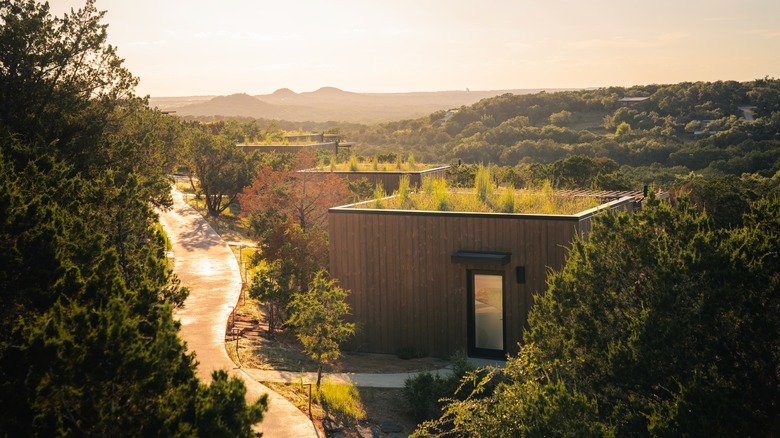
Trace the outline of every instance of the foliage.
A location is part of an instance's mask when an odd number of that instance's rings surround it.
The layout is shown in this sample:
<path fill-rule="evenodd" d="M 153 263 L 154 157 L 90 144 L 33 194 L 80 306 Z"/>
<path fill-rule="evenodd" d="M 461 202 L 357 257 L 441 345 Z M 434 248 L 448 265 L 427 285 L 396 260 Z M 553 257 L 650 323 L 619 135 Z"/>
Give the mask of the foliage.
<path fill-rule="evenodd" d="M 276 329 L 278 322 L 284 321 L 285 317 L 286 306 L 294 292 L 292 285 L 292 275 L 294 268 L 292 261 L 286 261 L 281 259 L 277 259 L 270 262 L 263 260 L 260 264 L 253 277 L 248 291 L 251 298 L 267 303 L 269 308 L 268 323 L 268 330 L 269 336 L 273 337 Z"/>
<path fill-rule="evenodd" d="M 448 191 L 445 179 L 438 178 L 433 180 L 432 186 L 432 200 L 433 210 L 442 211 L 446 211 L 451 209 L 450 193 Z"/>
<path fill-rule="evenodd" d="M 384 189 L 381 181 L 378 181 L 374 189 L 373 194 L 373 207 L 379 209 L 384 208 L 384 202 L 387 195 Z"/>
<path fill-rule="evenodd" d="M 621 137 L 626 136 L 631 133 L 632 129 L 630 124 L 624 121 L 619 124 L 616 128 L 615 134 L 617 137 Z"/>
<path fill-rule="evenodd" d="M 549 163 L 578 155 L 593 159 L 608 158 L 620 166 L 620 174 L 606 178 L 604 173 L 595 179 L 609 185 L 641 187 L 643 183 L 661 185 L 663 181 L 646 172 L 647 179 L 623 181 L 626 167 L 684 166 L 683 176 L 691 170 L 738 175 L 747 172 L 770 177 L 780 169 L 780 150 L 777 146 L 780 130 L 780 79 L 765 78 L 746 82 L 722 81 L 627 87 L 612 87 L 580 91 L 497 96 L 457 110 L 446 120 L 433 116 L 369 126 L 351 126 L 344 129 L 345 135 L 362 145 L 357 150 L 372 154 L 407 153 L 426 160 L 492 164 L 511 166 Z M 626 96 L 650 96 L 647 101 L 628 107 L 618 107 L 618 99 Z M 708 120 L 708 134 L 692 138 L 686 126 L 702 125 L 702 120 Z M 756 106 L 754 122 L 746 122 L 740 109 L 744 105 Z M 622 123 L 621 136 L 612 135 Z"/>
<path fill-rule="evenodd" d="M 478 200 L 483 203 L 487 204 L 493 193 L 493 183 L 489 167 L 479 165 L 475 176 L 475 188 Z"/>
<path fill-rule="evenodd" d="M 404 206 L 408 200 L 411 192 L 410 179 L 408 175 L 402 175 L 399 180 L 399 185 L 398 189 L 396 193 L 399 202 L 401 206 Z"/>
<path fill-rule="evenodd" d="M 409 406 L 411 412 L 417 421 L 427 420 L 436 416 L 444 405 L 444 399 L 449 397 L 458 392 L 460 387 L 466 376 L 475 372 L 475 368 L 469 364 L 467 355 L 459 352 L 450 357 L 452 370 L 451 374 L 444 376 L 426 371 L 417 374 L 406 379 L 404 383 L 403 394 Z"/>
<path fill-rule="evenodd" d="M 358 389 L 350 383 L 335 383 L 325 379 L 316 391 L 316 397 L 323 406 L 328 416 L 333 415 L 339 420 L 351 424 L 353 424 L 360 420 L 365 419 L 366 413 L 361 401 Z"/>
<path fill-rule="evenodd" d="M 204 196 L 209 215 L 216 217 L 237 200 L 239 194 L 251 181 L 250 166 L 242 150 L 236 147 L 233 142 L 222 136 L 215 136 L 201 129 L 192 129 L 187 144 L 187 152 L 194 174 L 197 178 L 200 191 Z"/>
<path fill-rule="evenodd" d="M 565 110 L 561 110 L 561 111 L 554 113 L 549 116 L 549 120 L 551 124 L 557 126 L 561 127 L 569 125 L 573 120 L 573 114 L 569 111 Z"/>
<path fill-rule="evenodd" d="M 465 436 L 483 437 L 504 436 L 597 436 L 610 435 L 611 429 L 593 421 L 598 409 L 594 402 L 576 390 L 570 391 L 557 376 L 556 372 L 539 361 L 534 345 L 524 345 L 517 357 L 509 358 L 504 371 L 499 369 L 472 371 L 464 374 L 457 389 L 449 393 L 457 396 L 443 399 L 444 404 L 440 418 L 423 422 L 411 436 L 418 437 Z"/>
<path fill-rule="evenodd" d="M 430 211 L 487 212 L 521 213 L 526 214 L 575 214 L 596 207 L 601 204 L 600 200 L 594 197 L 579 196 L 575 197 L 565 195 L 553 190 L 551 185 L 548 181 L 539 188 L 517 190 L 510 186 L 503 189 L 500 193 L 492 193 L 485 203 L 480 199 L 477 192 L 463 190 L 451 191 L 447 188 L 446 179 L 430 179 L 429 181 L 423 180 L 423 188 L 408 194 L 406 200 L 402 202 L 399 196 L 388 198 L 375 197 L 373 202 L 360 205 L 365 208 L 421 210 Z M 426 186 L 430 186 L 430 192 L 426 192 Z M 380 193 L 374 193 L 384 196 L 384 191 Z"/>
<path fill-rule="evenodd" d="M 514 186 L 510 184 L 503 190 L 498 201 L 498 211 L 506 213 L 515 213 L 515 200 L 516 192 Z"/>
<path fill-rule="evenodd" d="M 346 322 L 342 319 L 349 314 L 349 307 L 345 300 L 349 292 L 336 285 L 336 281 L 328 278 L 326 271 L 318 271 L 314 278 L 306 291 L 295 294 L 289 304 L 290 312 L 290 317 L 287 323 L 293 326 L 299 339 L 308 355 L 318 362 L 318 368 L 317 387 L 320 387 L 323 364 L 328 363 L 340 356 L 340 343 L 344 341 L 350 336 L 354 334 L 355 324 Z"/>
<path fill-rule="evenodd" d="M 358 161 L 356 155 L 351 155 L 349 161 L 348 166 L 348 170 L 352 172 L 358 171 Z"/>
<path fill-rule="evenodd" d="M 327 214 L 328 208 L 345 203 L 348 195 L 347 182 L 334 174 L 320 174 L 297 170 L 312 169 L 314 161 L 314 153 L 303 151 L 297 155 L 293 166 L 276 169 L 266 164 L 260 164 L 255 180 L 238 196 L 243 216 L 248 219 L 253 235 L 262 245 L 264 257 L 269 261 L 280 260 L 284 267 L 285 276 L 289 276 L 291 291 L 301 291 L 308 285 L 316 272 L 327 267 Z"/>
<path fill-rule="evenodd" d="M 524 435 L 675 435 L 777 436 L 780 382 L 778 378 L 780 317 L 778 238 L 780 229 L 780 199 L 773 197 L 758 199 L 743 218 L 743 227 L 713 229 L 708 214 L 699 211 L 683 196 L 672 205 L 650 198 L 638 213 L 601 215 L 595 220 L 587 241 L 575 241 L 565 267 L 548 278 L 549 290 L 536 299 L 520 355 L 508 362 L 506 370 L 493 378 L 495 389 L 480 381 L 467 399 L 449 402 L 441 419 L 423 425 L 417 435 L 519 436 Z"/>
<path fill-rule="evenodd" d="M 159 230 L 155 209 L 170 206 L 169 183 L 165 176 L 178 154 L 179 123 L 149 109 L 132 93 L 135 81 L 106 40 L 106 27 L 92 0 L 61 18 L 50 17 L 48 6 L 31 1 L 0 2 L 0 203 L 0 430 L 8 436 L 48 436 L 209 435 L 217 430 L 231 436 L 251 436 L 251 425 L 261 419 L 267 405 L 264 398 L 247 407 L 241 380 L 216 377 L 211 386 L 198 383 L 195 359 L 178 337 L 179 323 L 173 319 L 172 308 L 181 306 L 187 293 L 172 274 L 165 259 L 165 240 Z M 221 414 L 214 416 L 206 415 L 205 406 Z"/>

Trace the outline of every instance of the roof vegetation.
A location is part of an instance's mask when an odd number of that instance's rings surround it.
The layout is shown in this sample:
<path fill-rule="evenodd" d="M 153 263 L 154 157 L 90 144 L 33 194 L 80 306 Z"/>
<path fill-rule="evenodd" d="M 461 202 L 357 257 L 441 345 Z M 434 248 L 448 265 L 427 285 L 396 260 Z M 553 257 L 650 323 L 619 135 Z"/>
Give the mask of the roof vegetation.
<path fill-rule="evenodd" d="M 546 214 L 572 215 L 601 205 L 603 201 L 595 196 L 576 196 L 555 191 L 549 182 L 538 188 L 516 189 L 512 186 L 498 187 L 493 183 L 489 168 L 480 166 L 477 176 L 474 189 L 448 189 L 446 179 L 429 177 L 423 179 L 422 187 L 411 187 L 408 176 L 401 176 L 399 189 L 393 193 L 394 197 L 388 197 L 379 185 L 375 191 L 373 201 L 355 205 L 363 208 L 432 211 L 446 211 L 500 213 Z"/>

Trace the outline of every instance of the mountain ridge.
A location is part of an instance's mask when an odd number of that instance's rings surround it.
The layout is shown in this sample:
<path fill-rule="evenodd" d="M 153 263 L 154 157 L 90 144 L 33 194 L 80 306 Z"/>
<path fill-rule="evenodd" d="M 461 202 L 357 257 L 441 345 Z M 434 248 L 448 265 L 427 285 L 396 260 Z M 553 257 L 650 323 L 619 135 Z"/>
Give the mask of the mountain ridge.
<path fill-rule="evenodd" d="M 298 93 L 288 88 L 281 88 L 269 94 L 251 95 L 244 93 L 215 96 L 149 97 L 149 105 L 162 111 L 173 112 L 180 116 L 201 117 L 215 116 L 232 117 L 246 117 L 292 121 L 375 123 L 422 117 L 438 111 L 451 109 L 473 104 L 482 99 L 507 94 L 530 94 L 542 91 L 550 92 L 574 90 L 566 88 L 489 90 L 483 91 L 456 90 L 389 93 L 363 93 L 347 91 L 334 87 L 322 87 L 316 90 Z"/>

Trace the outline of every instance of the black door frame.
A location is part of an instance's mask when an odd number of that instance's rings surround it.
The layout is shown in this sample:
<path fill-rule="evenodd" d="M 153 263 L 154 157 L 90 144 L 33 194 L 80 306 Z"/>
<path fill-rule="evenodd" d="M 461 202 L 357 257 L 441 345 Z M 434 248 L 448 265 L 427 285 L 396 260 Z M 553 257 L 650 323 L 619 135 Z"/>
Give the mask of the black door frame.
<path fill-rule="evenodd" d="M 506 276 L 504 271 L 492 270 L 469 269 L 467 272 L 467 313 L 468 321 L 467 325 L 468 347 L 468 357 L 474 357 L 496 359 L 505 359 L 507 350 L 506 343 L 506 283 L 505 285 Z M 474 303 L 475 299 L 474 280 L 475 274 L 490 275 L 501 276 L 502 292 L 502 326 L 503 350 L 497 350 L 481 348 L 476 348 L 476 333 L 475 308 Z"/>

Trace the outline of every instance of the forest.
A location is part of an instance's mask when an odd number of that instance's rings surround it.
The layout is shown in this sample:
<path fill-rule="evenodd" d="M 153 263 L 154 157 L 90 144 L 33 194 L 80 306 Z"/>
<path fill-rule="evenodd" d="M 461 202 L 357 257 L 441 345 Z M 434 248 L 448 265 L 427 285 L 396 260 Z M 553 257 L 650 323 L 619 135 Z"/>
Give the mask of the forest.
<path fill-rule="evenodd" d="M 94 435 L 125 436 L 250 436 L 267 409 L 266 398 L 247 404 L 243 382 L 216 371 L 209 385 L 197 380 L 197 360 L 180 338 L 174 312 L 188 297 L 165 255 L 168 244 L 157 220 L 157 211 L 171 206 L 171 173 L 187 175 L 211 218 L 233 209 L 242 214 L 256 238 L 266 240 L 271 271 L 301 293 L 327 267 L 326 204 L 366 198 L 375 188 L 329 180 L 321 189 L 332 197 L 305 190 L 298 168 L 350 156 L 244 155 L 236 143 L 281 141 L 285 133 L 325 131 L 355 142 L 352 160 L 443 162 L 452 166 L 448 178 L 453 187 L 473 187 L 478 169 L 488 167 L 496 185 L 634 190 L 649 186 L 672 193 L 669 202 L 650 198 L 638 214 L 599 217 L 588 240 L 575 241 L 565 268 L 548 276 L 548 292 L 537 297 L 519 356 L 510 358 L 504 371 L 466 373 L 459 392 L 423 391 L 439 409 L 417 432 L 418 436 L 627 435 L 676 435 L 780 436 L 780 220 L 780 80 L 699 82 L 500 96 L 417 119 L 369 125 L 249 119 L 181 118 L 152 109 L 134 91 L 138 81 L 107 42 L 107 26 L 94 1 L 60 18 L 51 16 L 47 5 L 30 0 L 0 2 L 0 434 L 6 436 Z M 293 294 L 260 285 L 255 290 L 283 310 Z M 639 102 L 623 103 L 625 97 L 647 97 Z"/>
<path fill-rule="evenodd" d="M 52 17 L 46 4 L 23 0 L 0 3 L 0 329 L 0 436 L 255 436 L 251 426 L 261 420 L 266 409 L 266 399 L 247 405 L 243 381 L 215 371 L 211 384 L 200 382 L 196 374 L 197 360 L 180 339 L 172 310 L 183 305 L 188 292 L 173 274 L 165 255 L 166 241 L 157 221 L 156 209 L 171 205 L 169 174 L 177 158 L 179 121 L 148 108 L 133 92 L 138 80 L 124 67 L 114 48 L 106 43 L 106 26 L 93 2 L 60 18 Z"/>

